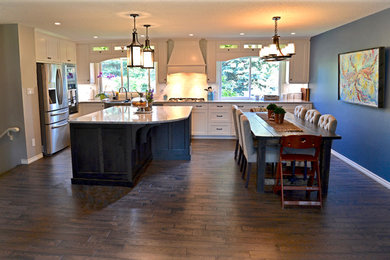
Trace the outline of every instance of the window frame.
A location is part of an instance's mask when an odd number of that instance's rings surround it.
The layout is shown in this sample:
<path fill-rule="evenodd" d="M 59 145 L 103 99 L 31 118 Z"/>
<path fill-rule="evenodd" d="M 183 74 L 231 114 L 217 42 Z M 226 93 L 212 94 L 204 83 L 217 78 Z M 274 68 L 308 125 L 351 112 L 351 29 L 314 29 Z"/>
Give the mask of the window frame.
<path fill-rule="evenodd" d="M 219 61 L 217 64 L 218 80 L 218 96 L 220 100 L 255 100 L 255 97 L 251 97 L 251 93 L 252 87 L 251 88 L 252 76 L 252 69 L 251 71 L 252 65 L 251 66 L 252 61 L 251 58 L 258 58 L 258 56 L 245 56 L 241 57 L 237 57 L 233 59 L 229 59 L 232 60 L 242 58 L 249 58 L 249 80 L 248 78 L 249 84 L 249 96 L 227 97 L 223 97 L 222 94 L 222 63 L 228 61 L 230 60 Z M 281 95 L 281 91 L 283 83 L 284 83 L 283 78 L 285 77 L 286 63 L 284 62 L 279 62 L 278 88 L 277 93 L 280 97 Z"/>

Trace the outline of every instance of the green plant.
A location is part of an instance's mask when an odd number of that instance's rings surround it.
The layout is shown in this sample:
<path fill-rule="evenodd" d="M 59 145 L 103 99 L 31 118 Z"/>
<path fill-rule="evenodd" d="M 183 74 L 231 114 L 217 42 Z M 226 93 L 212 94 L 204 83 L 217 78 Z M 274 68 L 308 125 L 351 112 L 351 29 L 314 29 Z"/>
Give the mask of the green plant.
<path fill-rule="evenodd" d="M 269 110 L 275 110 L 277 107 L 277 105 L 273 103 L 270 104 L 266 107 L 268 111 Z"/>
<path fill-rule="evenodd" d="M 274 113 L 277 114 L 284 114 L 287 112 L 281 107 L 277 107 L 274 109 Z"/>
<path fill-rule="evenodd" d="M 97 95 L 94 97 L 97 97 L 101 99 L 102 100 L 106 98 L 108 98 L 107 94 L 105 94 L 104 92 L 102 93 L 95 94 Z"/>

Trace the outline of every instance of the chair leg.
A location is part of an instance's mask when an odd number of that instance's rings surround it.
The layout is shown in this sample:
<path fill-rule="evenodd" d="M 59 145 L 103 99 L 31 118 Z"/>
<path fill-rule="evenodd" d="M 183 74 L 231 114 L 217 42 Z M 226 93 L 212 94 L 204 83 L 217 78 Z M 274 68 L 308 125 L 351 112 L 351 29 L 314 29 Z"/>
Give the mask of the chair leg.
<path fill-rule="evenodd" d="M 318 196 L 318 199 L 320 203 L 320 207 L 322 208 L 322 203 L 323 205 L 322 198 L 322 192 L 321 179 L 320 174 L 319 163 L 317 162 L 316 161 L 314 166 L 317 173 L 317 183 L 319 188 L 317 198 Z"/>
<path fill-rule="evenodd" d="M 276 180 L 273 190 L 274 193 L 277 193 L 280 189 L 280 168 L 282 167 L 282 163 L 280 161 L 277 165 L 276 174 Z"/>
<path fill-rule="evenodd" d="M 281 195 L 281 201 L 282 207 L 284 210 L 284 191 L 283 174 L 282 167 L 280 167 L 280 179 Z"/>
<path fill-rule="evenodd" d="M 246 181 L 245 188 L 248 188 L 249 181 L 251 172 L 251 163 L 247 163 L 247 177 Z"/>
<path fill-rule="evenodd" d="M 244 159 L 243 166 L 244 164 L 243 168 L 244 169 L 240 171 L 242 171 L 242 175 L 241 178 L 244 179 L 245 179 L 246 167 L 246 159 L 244 155 Z"/>
<path fill-rule="evenodd" d="M 244 167 L 246 163 L 246 159 L 244 154 L 242 157 L 242 160 L 240 170 L 242 172 Z"/>
<path fill-rule="evenodd" d="M 237 160 L 237 156 L 238 152 L 239 142 L 237 138 L 235 148 L 234 159 Z"/>
<path fill-rule="evenodd" d="M 240 165 L 240 164 L 242 160 L 243 152 L 241 146 L 239 146 L 239 152 L 237 164 Z"/>

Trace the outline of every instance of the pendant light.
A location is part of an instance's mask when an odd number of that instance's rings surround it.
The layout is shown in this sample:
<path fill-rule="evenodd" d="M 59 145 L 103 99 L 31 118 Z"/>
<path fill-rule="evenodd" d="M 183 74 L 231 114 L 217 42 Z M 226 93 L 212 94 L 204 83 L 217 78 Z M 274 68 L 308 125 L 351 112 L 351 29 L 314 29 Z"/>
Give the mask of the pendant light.
<path fill-rule="evenodd" d="M 273 43 L 268 46 L 261 48 L 259 55 L 262 60 L 267 61 L 281 61 L 286 60 L 290 58 L 294 55 L 295 55 L 295 47 L 294 43 L 288 43 L 285 47 L 281 48 L 280 45 L 279 41 L 280 37 L 277 33 L 277 21 L 281 19 L 281 17 L 277 16 L 272 18 L 275 22 L 275 33 L 273 37 L 272 36 Z"/>
<path fill-rule="evenodd" d="M 154 51 L 151 47 L 150 45 L 150 41 L 148 35 L 148 27 L 149 29 L 150 25 L 144 25 L 144 26 L 146 29 L 146 33 L 145 46 L 143 49 L 143 68 L 148 69 L 153 69 L 154 67 Z"/>
<path fill-rule="evenodd" d="M 140 16 L 137 14 L 130 14 L 130 16 L 134 18 L 134 26 L 132 34 L 132 40 L 131 44 L 127 46 L 127 67 L 141 67 L 144 65 L 142 64 L 143 60 L 142 55 L 143 45 L 139 43 L 138 38 L 138 36 L 136 26 L 136 17 Z"/>

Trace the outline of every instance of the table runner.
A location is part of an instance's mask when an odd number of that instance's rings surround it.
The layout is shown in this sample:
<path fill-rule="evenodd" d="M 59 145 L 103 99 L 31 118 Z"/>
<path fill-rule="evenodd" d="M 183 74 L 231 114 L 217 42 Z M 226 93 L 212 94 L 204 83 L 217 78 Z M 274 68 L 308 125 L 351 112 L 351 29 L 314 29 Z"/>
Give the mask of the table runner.
<path fill-rule="evenodd" d="M 273 120 L 268 119 L 268 114 L 266 113 L 255 113 L 266 122 L 277 131 L 280 132 L 303 132 L 303 130 L 292 123 L 286 120 L 284 120 L 282 124 L 278 124 L 272 119 Z"/>

